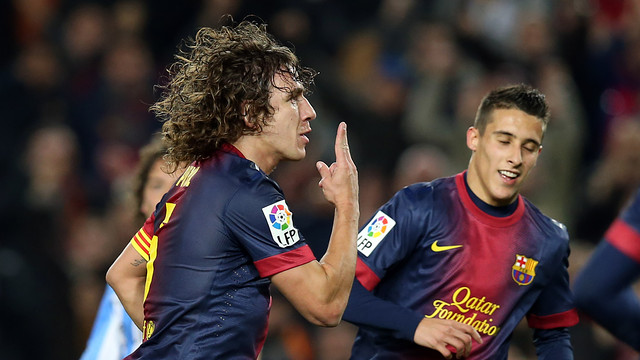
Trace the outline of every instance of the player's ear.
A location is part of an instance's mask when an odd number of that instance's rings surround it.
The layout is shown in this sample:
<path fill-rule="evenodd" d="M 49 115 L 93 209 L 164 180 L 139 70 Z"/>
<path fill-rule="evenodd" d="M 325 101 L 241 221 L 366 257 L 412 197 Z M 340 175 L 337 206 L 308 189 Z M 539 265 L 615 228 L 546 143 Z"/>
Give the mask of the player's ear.
<path fill-rule="evenodd" d="M 250 114 L 250 110 L 251 106 L 249 102 L 247 101 L 243 101 L 240 107 L 240 113 L 243 119 L 245 126 L 252 129 L 256 127 L 256 126 L 253 120 L 251 119 Z"/>
<path fill-rule="evenodd" d="M 479 130 L 472 126 L 468 128 L 466 137 L 467 139 L 467 145 L 470 150 L 475 151 L 476 151 L 478 142 L 480 137 Z"/>

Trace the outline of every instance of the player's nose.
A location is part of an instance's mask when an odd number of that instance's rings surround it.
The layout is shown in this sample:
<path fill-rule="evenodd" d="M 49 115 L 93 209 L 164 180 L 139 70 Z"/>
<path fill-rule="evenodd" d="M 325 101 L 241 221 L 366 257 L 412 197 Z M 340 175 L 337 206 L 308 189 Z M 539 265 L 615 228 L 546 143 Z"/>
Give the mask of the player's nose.
<path fill-rule="evenodd" d="M 313 107 L 306 97 L 303 97 L 303 100 L 300 106 L 300 115 L 303 121 L 310 121 L 315 119 L 316 117 L 316 113 Z"/>

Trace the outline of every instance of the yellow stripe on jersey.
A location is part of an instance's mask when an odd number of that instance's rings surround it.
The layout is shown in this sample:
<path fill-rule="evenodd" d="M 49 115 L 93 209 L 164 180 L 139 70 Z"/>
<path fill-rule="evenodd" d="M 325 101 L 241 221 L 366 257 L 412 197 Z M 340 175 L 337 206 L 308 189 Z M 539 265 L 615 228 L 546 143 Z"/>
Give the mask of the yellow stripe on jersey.
<path fill-rule="evenodd" d="M 148 256 L 144 258 L 147 262 L 147 271 L 145 284 L 144 299 L 146 300 L 152 280 L 154 271 L 154 262 L 157 257 L 158 245 L 158 238 L 155 234 L 149 243 Z M 173 212 L 177 204 L 168 202 L 165 205 L 165 218 L 159 227 L 161 228 L 168 223 Z M 145 233 L 141 230 L 142 234 L 148 239 Z M 195 168 L 194 175 L 196 171 L 197 173 L 197 168 Z"/>
<path fill-rule="evenodd" d="M 160 226 L 161 227 L 163 227 L 169 220 L 176 206 L 176 204 L 167 202 L 165 207 L 166 209 L 165 214 L 165 218 Z"/>
<path fill-rule="evenodd" d="M 151 242 L 151 246 L 148 260 L 146 265 L 147 267 L 147 271 L 145 285 L 144 298 L 145 302 L 149 291 L 154 271 L 154 262 L 157 256 L 157 246 L 158 242 L 155 234 Z"/>
<path fill-rule="evenodd" d="M 190 165 L 181 176 L 176 183 L 176 187 L 188 187 L 190 184 L 191 180 L 196 173 L 198 172 L 199 168 L 200 167 L 195 167 L 191 165 Z"/>
<path fill-rule="evenodd" d="M 141 228 L 131 240 L 130 243 L 143 258 L 147 261 L 149 261 L 149 257 L 151 242 L 148 236 Z"/>

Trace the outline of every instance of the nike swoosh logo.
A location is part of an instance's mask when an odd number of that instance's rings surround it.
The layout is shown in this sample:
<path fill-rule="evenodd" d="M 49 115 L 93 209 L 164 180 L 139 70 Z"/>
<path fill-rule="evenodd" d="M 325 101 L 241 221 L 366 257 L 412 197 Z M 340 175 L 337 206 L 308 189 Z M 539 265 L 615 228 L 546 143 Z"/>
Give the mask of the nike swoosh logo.
<path fill-rule="evenodd" d="M 464 245 L 454 245 L 444 246 L 440 246 L 436 243 L 439 241 L 434 241 L 431 246 L 431 250 L 435 252 L 440 252 L 462 247 Z"/>

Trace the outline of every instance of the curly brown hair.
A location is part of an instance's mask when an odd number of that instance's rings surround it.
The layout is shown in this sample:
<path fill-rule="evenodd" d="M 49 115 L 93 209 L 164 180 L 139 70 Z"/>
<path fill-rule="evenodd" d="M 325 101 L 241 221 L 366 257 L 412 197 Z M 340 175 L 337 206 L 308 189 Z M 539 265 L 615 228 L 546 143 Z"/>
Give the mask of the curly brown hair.
<path fill-rule="evenodd" d="M 187 40 L 176 56 L 176 60 L 168 69 L 168 84 L 159 86 L 163 92 L 161 98 L 150 108 L 163 123 L 162 129 L 163 139 L 167 147 L 166 159 L 170 171 L 175 171 L 177 164 L 207 159 L 225 142 L 232 143 L 244 135 L 260 133 L 275 111 L 269 103 L 270 94 L 275 87 L 274 79 L 277 74 L 288 74 L 307 91 L 317 73 L 312 69 L 301 66 L 299 60 L 290 49 L 278 43 L 266 30 L 266 24 L 256 24 L 244 20 L 234 27 L 224 26 L 219 29 L 201 28 L 193 39 Z M 291 93 L 294 88 L 278 88 Z M 251 127 L 244 123 L 245 117 L 250 121 Z"/>

